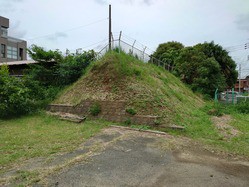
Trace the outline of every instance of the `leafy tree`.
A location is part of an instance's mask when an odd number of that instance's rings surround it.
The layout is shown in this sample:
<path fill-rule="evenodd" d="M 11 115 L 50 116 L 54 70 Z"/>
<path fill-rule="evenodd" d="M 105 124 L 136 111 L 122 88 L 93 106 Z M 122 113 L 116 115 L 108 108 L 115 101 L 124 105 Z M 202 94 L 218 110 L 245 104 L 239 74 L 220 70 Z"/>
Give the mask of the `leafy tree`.
<path fill-rule="evenodd" d="M 87 52 L 83 52 L 82 54 L 74 55 L 71 54 L 65 57 L 58 65 L 55 74 L 56 72 L 58 83 L 58 84 L 62 85 L 66 85 L 70 84 L 74 82 L 82 75 L 84 71 L 93 60 L 94 58 L 95 60 L 95 52 L 92 50 L 91 50 Z"/>
<path fill-rule="evenodd" d="M 32 45 L 30 49 L 28 49 L 28 53 L 32 59 L 40 63 L 36 64 L 31 64 L 30 67 L 26 73 L 29 77 L 35 81 L 39 81 L 42 86 L 56 85 L 57 78 L 55 72 L 57 68 L 57 64 L 59 64 L 63 59 L 62 53 L 58 51 L 59 50 L 53 51 L 51 50 L 47 51 L 43 48 L 35 45 Z"/>
<path fill-rule="evenodd" d="M 192 47 L 187 47 L 183 49 L 182 49 L 180 54 L 175 61 L 176 66 L 175 69 L 175 74 L 179 76 L 183 82 L 189 84 L 192 89 L 192 90 L 196 91 L 212 96 L 216 88 L 220 89 L 220 90 L 224 89 L 225 85 L 226 85 L 224 76 L 223 76 L 221 72 L 221 68 L 218 62 L 213 58 L 207 58 L 204 53 Z"/>
<path fill-rule="evenodd" d="M 219 64 L 221 68 L 221 71 L 226 80 L 226 82 L 227 86 L 232 87 L 233 87 L 237 80 L 238 74 L 238 73 L 236 70 L 236 64 L 234 60 L 230 57 L 227 51 L 223 49 L 221 45 L 216 44 L 215 45 L 213 41 L 209 43 L 207 42 L 206 42 L 202 44 L 198 44 L 195 46 L 193 47 L 204 53 L 207 58 L 209 58 L 213 57 Z"/>
<path fill-rule="evenodd" d="M 182 49 L 184 48 L 183 44 L 179 43 L 181 42 L 172 41 L 170 42 L 164 43 L 159 45 L 156 51 L 152 56 L 153 57 L 159 60 L 160 60 L 166 64 L 171 66 L 173 68 L 175 64 L 175 59 L 178 57 L 181 50 Z"/>
<path fill-rule="evenodd" d="M 30 57 L 34 60 L 40 62 L 57 62 L 61 61 L 63 57 L 60 51 L 58 50 L 53 51 L 51 50 L 47 51 L 43 48 L 39 46 L 35 45 L 32 45 L 30 49 L 27 50 Z"/>
<path fill-rule="evenodd" d="M 221 45 L 214 44 L 214 42 L 198 44 L 193 47 L 188 47 L 184 48 L 182 44 L 178 42 L 168 42 L 159 45 L 156 51 L 152 56 L 174 67 L 173 73 L 181 77 L 182 81 L 190 85 L 193 90 L 201 92 L 205 94 L 212 95 L 215 89 L 223 90 L 227 86 L 232 87 L 237 79 L 238 73 L 236 70 L 236 64 L 228 54 L 229 53 L 220 46 Z"/>
<path fill-rule="evenodd" d="M 72 83 L 78 79 L 83 73 L 86 68 L 96 56 L 94 51 L 85 52 L 77 55 L 71 54 L 65 57 L 58 50 L 54 51 L 47 51 L 40 47 L 33 45 L 28 52 L 33 59 L 39 62 L 38 64 L 34 64 L 30 65 L 30 69 L 27 70 L 25 76 L 21 79 L 14 77 L 10 76 L 9 71 L 7 66 L 1 66 L 0 71 L 0 118 L 10 117 L 24 114 L 36 111 L 38 109 L 44 106 L 49 102 L 56 96 L 60 89 L 67 85 Z"/>
<path fill-rule="evenodd" d="M 70 54 L 67 56 L 65 58 L 59 50 L 53 51 L 51 50 L 47 51 L 41 47 L 34 45 L 28 50 L 28 52 L 31 58 L 39 62 L 38 64 L 34 64 L 30 65 L 30 69 L 26 73 L 31 79 L 39 81 L 42 86 L 57 86 L 62 87 L 66 85 L 70 84 L 76 81 L 83 73 L 86 68 L 95 58 L 96 53 L 92 50 L 77 55 L 73 54 Z"/>

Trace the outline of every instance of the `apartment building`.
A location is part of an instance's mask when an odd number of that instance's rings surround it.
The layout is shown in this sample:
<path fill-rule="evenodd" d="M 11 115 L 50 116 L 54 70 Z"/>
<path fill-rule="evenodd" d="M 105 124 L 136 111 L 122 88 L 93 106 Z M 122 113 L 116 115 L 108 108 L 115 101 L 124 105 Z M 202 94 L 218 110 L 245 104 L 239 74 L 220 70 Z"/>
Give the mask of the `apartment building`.
<path fill-rule="evenodd" d="M 0 16 L 0 27 L 1 31 L 0 42 L 0 49 L 1 53 L 0 58 L 0 63 L 18 61 L 27 60 L 27 52 L 26 54 L 27 43 L 26 41 L 8 36 L 9 20 L 10 19 Z"/>
<path fill-rule="evenodd" d="M 249 91 L 249 76 L 244 79 L 238 79 L 234 87 L 235 91 L 242 92 Z"/>

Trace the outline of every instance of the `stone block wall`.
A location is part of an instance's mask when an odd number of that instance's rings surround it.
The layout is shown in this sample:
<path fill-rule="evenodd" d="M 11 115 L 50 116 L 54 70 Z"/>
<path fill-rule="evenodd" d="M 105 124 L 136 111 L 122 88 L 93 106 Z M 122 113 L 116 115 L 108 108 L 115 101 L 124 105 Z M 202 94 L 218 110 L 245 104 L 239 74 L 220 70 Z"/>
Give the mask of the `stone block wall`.
<path fill-rule="evenodd" d="M 76 114 L 80 116 L 85 116 L 89 118 L 98 118 L 113 122 L 122 122 L 129 121 L 134 124 L 138 124 L 151 125 L 151 126 L 155 125 L 155 122 L 160 118 L 157 116 L 153 116 L 135 115 L 131 115 L 126 112 L 126 102 L 124 101 L 96 101 L 86 100 L 77 105 L 70 105 L 56 104 L 52 104 L 48 106 L 48 110 L 52 112 L 58 112 Z M 97 116 L 91 116 L 91 115 L 89 111 L 91 106 L 92 106 L 96 103 L 100 105 L 101 111 Z"/>

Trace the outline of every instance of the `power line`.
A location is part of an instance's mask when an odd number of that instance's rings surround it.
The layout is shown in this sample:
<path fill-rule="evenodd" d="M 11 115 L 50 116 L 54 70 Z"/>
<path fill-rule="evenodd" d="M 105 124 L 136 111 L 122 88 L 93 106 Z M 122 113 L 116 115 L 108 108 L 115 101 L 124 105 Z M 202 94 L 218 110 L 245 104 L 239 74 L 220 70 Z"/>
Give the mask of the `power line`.
<path fill-rule="evenodd" d="M 76 30 L 86 27 L 87 27 L 94 24 L 101 22 L 102 22 L 108 19 L 109 18 L 103 18 L 105 19 L 98 20 L 84 25 L 76 27 L 62 31 L 58 32 L 61 33 L 66 32 L 70 32 Z M 55 35 L 56 33 L 57 32 L 49 34 L 48 34 L 41 36 L 36 37 L 28 39 L 27 40 L 27 41 L 31 41 L 34 40 L 48 37 L 52 35 Z"/>
<path fill-rule="evenodd" d="M 133 38 L 125 34 L 122 34 L 122 38 L 124 35 L 124 37 L 132 42 L 136 41 L 136 44 L 138 44 L 142 46 L 142 48 L 145 48 L 146 47 L 147 52 L 148 50 L 152 53 L 156 52 L 155 51 L 149 48 L 140 42 Z"/>
<path fill-rule="evenodd" d="M 226 47 L 225 49 L 229 52 L 235 52 L 236 51 L 249 49 L 249 42 L 246 43 L 234 46 Z"/>
<path fill-rule="evenodd" d="M 97 44 L 102 43 L 105 41 L 107 41 L 107 39 L 103 39 L 105 40 L 102 40 L 98 42 L 91 44 L 87 46 L 81 48 L 84 49 L 90 47 L 91 47 Z"/>
<path fill-rule="evenodd" d="M 80 47 L 76 49 L 69 49 L 69 51 L 76 51 L 77 49 L 81 49 L 82 50 L 87 48 L 90 47 L 94 46 L 98 44 L 103 43 L 108 40 L 106 39 L 108 38 L 105 39 L 98 42 L 93 43 L 83 47 Z"/>

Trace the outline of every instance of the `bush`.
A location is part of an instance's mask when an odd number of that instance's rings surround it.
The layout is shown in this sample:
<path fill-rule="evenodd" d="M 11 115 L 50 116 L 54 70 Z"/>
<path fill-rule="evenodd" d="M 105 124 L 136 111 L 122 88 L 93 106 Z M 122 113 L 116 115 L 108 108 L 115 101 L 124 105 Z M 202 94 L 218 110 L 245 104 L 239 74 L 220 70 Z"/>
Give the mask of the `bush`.
<path fill-rule="evenodd" d="M 34 111 L 36 107 L 36 100 L 31 96 L 30 91 L 25 85 L 23 81 L 17 78 L 9 76 L 8 67 L 6 66 L 2 66 L 0 70 L 0 118 L 10 117 L 27 113 Z"/>
<path fill-rule="evenodd" d="M 137 112 L 132 108 L 128 108 L 127 107 L 126 112 L 132 115 L 135 115 Z"/>
<path fill-rule="evenodd" d="M 90 107 L 89 111 L 91 115 L 96 116 L 101 112 L 101 108 L 99 104 L 97 103 L 95 103 Z"/>
<path fill-rule="evenodd" d="M 124 122 L 125 125 L 128 126 L 131 124 L 131 119 L 129 118 L 127 118 Z"/>
<path fill-rule="evenodd" d="M 10 117 L 24 114 L 32 112 L 44 107 L 55 98 L 59 91 L 67 85 L 71 84 L 77 80 L 83 73 L 88 65 L 94 60 L 95 56 L 95 52 L 91 50 L 92 51 L 85 52 L 81 54 L 70 54 L 64 58 L 59 50 L 53 51 L 45 51 L 43 48 L 33 45 L 28 52 L 31 57 L 39 63 L 30 65 L 30 69 L 26 70 L 24 78 L 20 79 L 9 75 L 9 71 L 7 66 L 1 66 L 0 71 L 0 118 Z M 100 112 L 97 108 L 93 108 L 92 112 L 95 116 Z"/>

